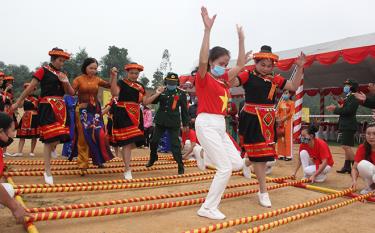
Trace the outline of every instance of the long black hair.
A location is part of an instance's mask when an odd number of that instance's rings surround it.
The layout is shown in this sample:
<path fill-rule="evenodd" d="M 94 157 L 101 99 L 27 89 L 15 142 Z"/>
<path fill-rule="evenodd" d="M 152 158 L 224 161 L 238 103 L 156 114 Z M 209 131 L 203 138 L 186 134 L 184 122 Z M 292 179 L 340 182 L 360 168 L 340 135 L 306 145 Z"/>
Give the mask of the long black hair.
<path fill-rule="evenodd" d="M 369 144 L 366 139 L 364 143 L 363 143 L 365 150 L 365 159 L 370 162 L 375 162 L 375 161 L 372 161 L 371 156 L 372 152 L 372 148 L 370 144 Z M 368 125 L 367 127 L 366 130 L 371 127 L 375 127 L 375 122 L 373 122 L 369 124 Z"/>

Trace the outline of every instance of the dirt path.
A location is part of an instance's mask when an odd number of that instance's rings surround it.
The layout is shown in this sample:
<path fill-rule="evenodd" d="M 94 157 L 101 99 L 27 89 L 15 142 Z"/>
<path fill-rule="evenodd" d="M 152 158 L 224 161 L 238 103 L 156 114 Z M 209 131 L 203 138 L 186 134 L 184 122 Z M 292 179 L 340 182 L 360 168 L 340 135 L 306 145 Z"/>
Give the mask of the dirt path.
<path fill-rule="evenodd" d="M 111 216 L 37 222 L 36 226 L 40 232 L 57 233 L 86 233 L 113 233 L 118 232 L 125 233 L 141 233 L 145 232 L 154 233 L 170 233 L 179 232 L 220 222 L 198 217 L 196 213 L 200 205 L 191 206 L 160 210 Z M 375 212 L 375 204 L 363 203 L 355 203 L 355 204 L 336 210 L 276 228 L 271 232 L 330 232 L 334 233 L 357 232 L 373 232 L 375 224 L 370 214 Z M 86 192 L 54 193 L 42 194 L 25 194 L 23 197 L 28 207 L 42 207 L 54 205 L 62 205 L 95 201 L 102 201 L 189 191 L 209 188 L 211 180 L 198 182 L 158 187 L 121 190 Z M 255 194 L 223 200 L 220 209 L 227 216 L 227 220 L 266 212 L 272 210 L 259 207 Z M 270 191 L 270 195 L 274 209 L 279 208 L 313 199 L 325 195 L 319 193 L 292 187 L 288 187 Z M 326 182 L 320 186 L 341 189 L 348 188 L 351 180 L 349 175 L 342 175 L 335 172 L 343 163 L 343 155 L 340 148 L 332 147 L 332 152 L 334 153 L 335 165 Z M 89 175 L 84 177 L 76 176 L 55 176 L 55 183 L 61 183 L 103 180 L 122 179 L 122 173 L 106 175 Z M 24 232 L 22 227 L 16 225 L 9 211 L 0 209 L 0 231 L 9 233 Z M 272 173 L 271 177 L 279 177 L 291 174 L 294 166 L 294 161 L 289 162 L 279 161 L 277 166 Z M 156 177 L 176 174 L 178 169 L 132 173 L 134 178 L 147 177 Z M 206 196 L 204 194 L 185 197 L 151 201 L 114 206 L 117 207 L 139 205 L 147 203 L 160 203 L 166 201 L 183 200 Z M 218 232 L 234 232 L 282 218 L 277 217 L 271 219 L 226 229 Z M 15 184 L 43 183 L 42 177 L 14 177 Z M 38 144 L 36 158 L 25 156 L 17 159 L 31 159 L 38 160 L 42 159 L 41 155 L 42 145 Z M 235 184 L 249 181 L 239 176 L 233 176 L 229 184 Z M 135 151 L 134 157 L 147 156 L 148 150 L 139 149 Z M 225 192 L 231 192 L 256 188 L 256 186 L 249 186 L 241 188 L 229 189 Z M 187 168 L 186 173 L 198 172 L 198 168 Z M 348 199 L 340 198 L 327 203 L 331 204 Z M 43 166 L 12 166 L 16 168 L 39 167 Z M 303 211 L 299 210 L 282 216 L 284 217 Z M 9 150 L 13 152 L 17 143 L 14 143 Z M 324 203 L 306 210 L 328 205 Z M 25 151 L 29 148 L 27 144 Z M 362 182 L 360 188 L 364 187 Z"/>

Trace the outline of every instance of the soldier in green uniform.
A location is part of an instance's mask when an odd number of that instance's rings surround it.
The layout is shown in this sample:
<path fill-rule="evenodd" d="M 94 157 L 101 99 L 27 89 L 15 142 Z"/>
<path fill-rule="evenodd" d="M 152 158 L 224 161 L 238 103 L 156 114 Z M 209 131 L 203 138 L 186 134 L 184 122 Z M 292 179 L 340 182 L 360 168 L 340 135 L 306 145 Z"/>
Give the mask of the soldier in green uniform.
<path fill-rule="evenodd" d="M 158 160 L 157 149 L 160 139 L 164 132 L 167 130 L 170 136 L 171 150 L 174 158 L 178 165 L 178 174 L 184 174 L 184 165 L 183 163 L 179 138 L 181 123 L 186 131 L 189 122 L 186 92 L 178 88 L 179 82 L 178 75 L 174 73 L 169 72 L 164 81 L 166 88 L 153 103 L 154 104 L 159 103 L 159 107 L 156 113 L 154 121 L 155 125 L 154 131 L 150 143 L 150 159 L 146 166 L 146 167 L 150 167 Z"/>
<path fill-rule="evenodd" d="M 349 79 L 344 82 L 344 93 L 346 96 L 343 103 L 339 103 L 339 107 L 332 105 L 328 106 L 327 110 L 331 111 L 335 114 L 339 115 L 339 130 L 342 134 L 342 147 L 345 152 L 345 161 L 344 165 L 341 170 L 336 171 L 339 173 L 351 173 L 351 167 L 354 161 L 354 153 L 352 149 L 355 140 L 354 138 L 355 132 L 356 134 L 358 124 L 356 119 L 356 115 L 359 104 L 359 101 L 355 97 L 354 93 L 358 92 L 359 84 L 354 80 L 349 80 Z"/>

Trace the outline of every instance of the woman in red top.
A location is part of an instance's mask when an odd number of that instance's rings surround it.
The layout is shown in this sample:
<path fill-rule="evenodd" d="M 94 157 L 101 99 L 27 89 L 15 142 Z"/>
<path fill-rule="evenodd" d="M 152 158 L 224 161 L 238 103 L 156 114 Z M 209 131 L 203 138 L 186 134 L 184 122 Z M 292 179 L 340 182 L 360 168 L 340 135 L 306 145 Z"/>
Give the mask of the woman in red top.
<path fill-rule="evenodd" d="M 293 175 L 295 177 L 299 169 L 302 165 L 304 176 L 305 178 L 309 178 L 312 182 L 323 182 L 326 180 L 328 172 L 330 171 L 334 163 L 328 144 L 323 140 L 315 137 L 315 133 L 319 130 L 315 126 L 311 126 L 307 129 L 303 129 L 301 133 L 301 144 L 299 150 L 299 158 L 297 161 L 297 166 Z"/>
<path fill-rule="evenodd" d="M 352 188 L 357 189 L 357 180 L 359 176 L 364 180 L 367 186 L 365 189 L 361 190 L 360 194 L 366 194 L 370 192 L 375 191 L 375 122 L 369 124 L 366 130 L 366 139 L 363 144 L 359 146 L 354 159 L 354 163 L 351 174 L 353 180 L 352 184 Z"/>
<path fill-rule="evenodd" d="M 209 50 L 210 32 L 216 17 L 216 15 L 210 18 L 206 8 L 202 6 L 201 13 L 205 27 L 203 40 L 200 52 L 199 66 L 195 81 L 196 92 L 199 102 L 197 113 L 198 113 L 195 124 L 198 139 L 210 160 L 217 169 L 216 173 L 205 201 L 197 213 L 200 216 L 212 219 L 224 219 L 225 215 L 220 212 L 218 208 L 222 195 L 230 178 L 232 171 L 242 169 L 243 163 L 234 145 L 226 133 L 225 118 L 227 111 L 228 101 L 230 97 L 228 82 L 235 78 L 245 64 L 246 58 L 244 47 L 244 34 L 242 28 L 237 26 L 237 30 L 239 39 L 239 55 L 236 66 L 235 66 L 227 72 L 226 69 L 230 59 L 229 51 L 221 47 L 215 47 Z"/>

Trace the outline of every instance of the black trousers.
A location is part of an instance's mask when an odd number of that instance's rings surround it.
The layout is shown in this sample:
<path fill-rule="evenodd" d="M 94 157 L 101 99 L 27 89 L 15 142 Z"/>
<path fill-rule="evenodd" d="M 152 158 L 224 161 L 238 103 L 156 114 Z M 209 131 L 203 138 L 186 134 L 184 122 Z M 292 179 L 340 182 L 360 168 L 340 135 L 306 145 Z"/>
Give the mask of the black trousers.
<path fill-rule="evenodd" d="M 153 133 L 154 127 L 152 126 L 144 129 L 145 145 L 149 147 L 150 146 L 151 138 Z"/>
<path fill-rule="evenodd" d="M 166 130 L 167 130 L 170 136 L 171 149 L 173 156 L 174 160 L 179 164 L 183 164 L 181 149 L 181 147 L 179 137 L 180 129 L 179 127 L 173 128 L 175 127 L 165 127 L 161 125 L 156 125 L 154 128 L 153 134 L 150 143 L 150 160 L 152 161 L 156 161 L 158 157 L 157 153 L 158 145 L 160 141 L 160 139 Z"/>

